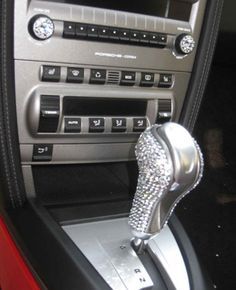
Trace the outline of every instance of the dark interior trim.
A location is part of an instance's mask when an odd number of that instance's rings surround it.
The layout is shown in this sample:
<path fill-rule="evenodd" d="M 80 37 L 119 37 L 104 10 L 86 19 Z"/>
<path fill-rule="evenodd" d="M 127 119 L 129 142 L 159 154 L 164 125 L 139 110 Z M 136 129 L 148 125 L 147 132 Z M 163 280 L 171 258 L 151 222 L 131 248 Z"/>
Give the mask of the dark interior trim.
<path fill-rule="evenodd" d="M 110 288 L 98 273 L 62 229 L 60 225 L 51 217 L 46 209 L 37 200 L 32 200 L 24 205 L 24 210 L 19 209 L 11 210 L 8 213 L 16 230 L 16 234 L 19 239 L 18 242 L 22 249 L 26 249 L 27 258 L 35 271 L 50 290 L 71 290 L 78 289 L 101 290 L 109 290 Z"/>
<path fill-rule="evenodd" d="M 14 74 L 13 31 L 14 23 L 13 18 L 14 8 L 14 0 L 2 0 L 0 3 L 1 7 L 0 22 L 0 32 L 1 36 L 0 53 L 0 126 L 0 174 L 3 198 L 5 202 L 5 206 L 14 208 L 21 207 L 25 201 L 25 193 L 21 168 L 19 146 L 17 127 L 16 116 L 15 94 L 14 83 Z"/>
<path fill-rule="evenodd" d="M 181 113 L 180 122 L 182 124 L 191 132 L 193 131 L 194 127 L 199 111 L 201 103 L 203 97 L 212 61 L 215 49 L 218 33 L 221 16 L 223 5 L 224 0 L 208 0 L 203 24 L 202 29 L 200 36 L 199 44 L 193 68 L 193 70 L 183 108 Z"/>

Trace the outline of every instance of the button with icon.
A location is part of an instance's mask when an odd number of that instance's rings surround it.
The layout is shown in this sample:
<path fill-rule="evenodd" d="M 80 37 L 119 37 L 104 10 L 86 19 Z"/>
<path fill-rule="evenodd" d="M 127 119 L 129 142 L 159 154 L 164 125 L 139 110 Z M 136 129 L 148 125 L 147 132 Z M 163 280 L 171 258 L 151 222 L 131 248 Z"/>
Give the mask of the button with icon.
<path fill-rule="evenodd" d="M 158 87 L 169 88 L 172 86 L 173 82 L 173 78 L 172 74 L 160 74 L 160 78 L 159 82 Z"/>
<path fill-rule="evenodd" d="M 140 86 L 150 87 L 153 86 L 154 82 L 154 73 L 143 72 L 142 71 L 141 76 Z"/>
<path fill-rule="evenodd" d="M 134 118 L 133 121 L 133 132 L 141 132 L 145 130 L 147 125 L 147 120 L 148 119 L 144 118 L 140 117 L 142 118 Z"/>
<path fill-rule="evenodd" d="M 60 81 L 61 69 L 59 66 L 51 66 L 43 65 L 42 68 L 42 81 L 57 82 L 59 82 Z"/>
<path fill-rule="evenodd" d="M 126 126 L 126 118 L 122 118 L 116 117 L 118 118 L 112 118 L 112 132 L 122 132 L 126 131 L 127 127 Z"/>
<path fill-rule="evenodd" d="M 82 68 L 71 67 L 67 68 L 67 82 L 76 83 L 82 83 L 84 78 L 84 69 Z"/>
<path fill-rule="evenodd" d="M 89 132 L 95 133 L 100 132 L 104 132 L 105 126 L 105 122 L 104 118 L 99 118 L 100 117 L 96 118 L 89 118 Z"/>
<path fill-rule="evenodd" d="M 90 82 L 92 84 L 105 84 L 106 78 L 106 70 L 100 69 L 91 69 Z"/>
<path fill-rule="evenodd" d="M 53 145 L 51 144 L 34 144 L 33 151 L 33 156 L 32 160 L 35 161 L 40 161 L 38 162 L 47 161 L 51 161 L 52 157 Z"/>
<path fill-rule="evenodd" d="M 122 85 L 133 86 L 135 83 L 136 77 L 136 73 L 132 71 L 122 71 L 121 74 L 121 79 L 120 84 Z"/>

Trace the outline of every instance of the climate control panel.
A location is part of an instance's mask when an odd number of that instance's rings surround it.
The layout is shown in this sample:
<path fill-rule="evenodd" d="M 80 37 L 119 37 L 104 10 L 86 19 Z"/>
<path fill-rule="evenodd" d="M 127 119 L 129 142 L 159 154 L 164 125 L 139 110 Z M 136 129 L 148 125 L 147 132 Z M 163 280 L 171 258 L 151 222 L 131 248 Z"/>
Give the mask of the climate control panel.
<path fill-rule="evenodd" d="M 151 72 L 146 72 L 123 70 L 113 70 L 101 68 L 92 68 L 74 67 L 64 67 L 47 65 L 43 65 L 40 69 L 40 75 L 41 81 L 46 82 L 59 82 L 64 81 L 68 83 L 85 83 L 102 85 L 109 84 L 125 86 L 155 87 L 164 88 L 171 88 L 174 84 L 174 74 L 167 73 Z M 67 74 L 63 81 L 62 74 Z"/>

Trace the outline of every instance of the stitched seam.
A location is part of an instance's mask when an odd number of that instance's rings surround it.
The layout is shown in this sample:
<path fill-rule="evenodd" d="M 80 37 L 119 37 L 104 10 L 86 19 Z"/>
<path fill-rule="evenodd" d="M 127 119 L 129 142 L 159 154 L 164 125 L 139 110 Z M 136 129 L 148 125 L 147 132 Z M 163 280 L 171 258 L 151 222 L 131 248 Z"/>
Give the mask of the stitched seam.
<path fill-rule="evenodd" d="M 219 14 L 216 18 L 217 22 L 216 23 L 216 27 L 219 27 L 219 25 L 221 18 L 221 13 L 223 5 L 223 1 L 218 1 L 218 4 L 221 3 L 221 5 L 218 10 L 218 6 L 220 5 L 217 5 L 217 10 L 221 12 Z M 212 58 L 214 53 L 214 49 L 216 42 L 216 38 L 217 40 L 218 33 L 215 33 L 214 37 L 212 41 L 211 57 Z M 207 82 L 207 78 L 205 78 L 204 81 L 204 85 L 202 86 L 200 95 L 204 96 L 203 95 L 205 86 Z M 197 107 L 197 111 L 198 113 L 201 104 L 202 96 L 196 105 Z M 193 120 L 192 127 L 193 127 L 196 121 L 198 114 L 196 114 L 192 117 L 194 118 Z M 209 73 L 209 72 L 211 65 L 211 61 L 210 63 L 208 62 L 207 72 L 206 73 L 206 77 Z M 215 24 L 214 25 L 215 27 Z"/>
<path fill-rule="evenodd" d="M 195 110 L 195 107 L 198 100 L 199 93 L 201 89 L 203 81 L 204 75 L 205 77 L 205 72 L 207 64 L 208 56 L 210 52 L 211 43 L 212 41 L 212 37 L 214 30 L 214 26 L 216 19 L 216 15 L 219 1 L 218 0 L 217 5 L 215 11 L 214 17 L 214 21 L 212 27 L 211 34 L 210 32 L 210 36 L 209 47 L 208 45 L 206 56 L 204 62 L 202 73 L 199 85 L 197 92 L 196 97 L 194 100 L 193 106 L 191 111 L 189 120 L 188 125 L 189 128 L 190 126 L 191 121 L 192 123 L 192 118 L 194 114 Z"/>
<path fill-rule="evenodd" d="M 4 103 L 6 107 L 6 114 L 5 112 L 6 118 L 6 125 L 8 141 L 9 149 L 10 163 L 11 165 L 13 178 L 15 186 L 16 194 L 19 204 L 22 205 L 23 203 L 21 198 L 18 184 L 17 180 L 15 167 L 14 164 L 14 159 L 12 145 L 10 127 L 9 113 L 8 96 L 7 84 L 6 67 L 6 31 L 5 27 L 6 19 L 5 20 L 7 10 L 6 7 L 6 3 L 3 7 L 3 34 L 3 84 L 4 92 L 3 96 L 4 100 Z"/>
<path fill-rule="evenodd" d="M 199 95 L 199 97 L 196 103 L 195 104 L 196 109 L 195 112 L 197 112 L 198 112 L 200 107 L 202 98 L 207 81 L 207 78 L 205 77 L 203 81 L 203 85 L 201 87 L 201 91 Z M 215 33 L 214 36 L 211 41 L 212 45 L 211 46 L 212 49 L 210 51 L 210 59 L 213 57 L 215 44 L 216 44 L 217 33 Z M 222 10 L 223 2 L 224 1 L 218 1 L 216 9 L 216 11 L 220 11 Z M 214 27 L 218 27 L 220 22 L 220 17 L 221 13 L 220 12 L 219 17 L 215 17 Z M 198 114 L 196 113 L 192 115 L 192 124 L 191 128 L 193 128 L 197 118 Z M 206 70 L 205 75 L 206 76 L 210 73 L 209 72 L 211 66 L 211 62 L 209 62 L 208 61 Z M 218 8 L 220 2 L 221 4 L 221 5 L 219 9 Z"/>
<path fill-rule="evenodd" d="M 207 82 L 207 78 L 205 78 L 203 84 L 201 88 L 201 91 L 199 95 L 200 96 L 198 102 L 196 102 L 196 108 L 195 112 L 198 112 L 201 104 L 202 97 L 204 92 L 205 86 Z M 214 49 L 213 48 L 215 47 L 216 41 L 218 34 L 219 33 L 215 33 L 214 36 L 214 38 L 212 40 L 212 48 L 210 52 L 211 53 L 210 58 L 212 58 L 214 53 Z M 223 1 L 218 1 L 217 8 L 217 10 L 221 11 L 223 6 Z M 197 114 L 193 114 L 193 119 L 191 128 L 193 128 L 197 118 L 198 114 L 196 113 Z M 219 16 L 220 17 L 216 17 L 217 22 L 213 24 L 215 25 L 214 26 L 218 27 L 220 22 L 221 16 L 220 18 L 221 12 Z M 208 61 L 208 67 L 207 67 L 205 75 L 207 76 L 209 73 L 209 71 L 211 66 L 211 62 L 209 63 Z M 218 8 L 220 2 L 221 4 L 221 5 L 219 9 Z"/>
<path fill-rule="evenodd" d="M 9 192 L 11 202 L 13 207 L 15 207 L 15 203 L 12 191 L 10 180 L 10 176 L 7 164 L 7 157 L 6 159 L 7 154 L 6 149 L 3 138 L 0 138 L 1 144 L 1 149 L 3 161 L 4 170 L 6 175 L 7 184 Z M 0 122 L 0 132 L 1 136 L 4 136 L 4 130 L 2 124 L 2 122 Z M 4 4 L 2 2 L 2 8 L 4 8 Z M 2 23 L 3 25 L 3 20 Z M 3 90 L 2 93 L 3 95 Z"/>
<path fill-rule="evenodd" d="M 202 87 L 204 88 L 203 84 L 204 84 L 203 80 L 206 75 L 206 69 L 208 62 L 207 62 L 209 54 L 210 54 L 210 50 L 212 42 L 212 39 L 214 31 L 214 26 L 217 19 L 216 15 L 218 10 L 219 0 L 217 2 L 217 3 L 214 16 L 214 21 L 212 27 L 211 33 L 210 34 L 210 38 L 209 45 L 207 49 L 207 53 L 204 62 L 204 64 L 200 81 L 196 96 L 196 97 L 194 100 L 193 106 L 191 111 L 190 116 L 188 123 L 188 128 L 189 128 L 191 123 L 193 120 L 194 115 L 199 96 L 200 96 L 200 91 L 202 91 Z"/>

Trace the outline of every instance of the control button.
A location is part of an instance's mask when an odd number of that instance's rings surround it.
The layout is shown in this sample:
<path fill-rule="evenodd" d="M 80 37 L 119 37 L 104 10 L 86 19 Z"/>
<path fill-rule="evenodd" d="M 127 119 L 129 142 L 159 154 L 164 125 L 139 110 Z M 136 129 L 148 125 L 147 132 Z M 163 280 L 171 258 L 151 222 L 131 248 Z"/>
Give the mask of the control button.
<path fill-rule="evenodd" d="M 126 131 L 127 127 L 126 126 L 126 118 L 112 118 L 112 132 L 122 132 Z"/>
<path fill-rule="evenodd" d="M 39 123 L 38 132 L 46 132 L 44 133 L 56 132 L 58 125 L 59 118 L 60 112 L 60 103 L 59 96 L 49 95 L 42 95 L 40 98 L 40 118 Z"/>
<path fill-rule="evenodd" d="M 63 37 L 67 38 L 71 38 L 75 37 L 76 26 L 75 23 L 71 22 L 64 22 L 64 24 Z"/>
<path fill-rule="evenodd" d="M 104 84 L 106 80 L 106 70 L 98 69 L 91 69 L 90 82 L 92 84 Z"/>
<path fill-rule="evenodd" d="M 134 118 L 133 121 L 133 132 L 141 132 L 145 130 L 147 125 L 147 121 L 146 118 Z"/>
<path fill-rule="evenodd" d="M 122 71 L 121 75 L 121 79 L 120 84 L 122 85 L 133 86 L 135 84 L 135 80 L 136 74 L 135 72 L 126 71 Z"/>
<path fill-rule="evenodd" d="M 159 42 L 159 35 L 156 33 L 150 33 L 149 38 L 150 44 L 155 45 L 157 45 Z"/>
<path fill-rule="evenodd" d="M 75 30 L 76 37 L 80 38 L 84 38 L 87 37 L 87 25 L 79 23 L 77 23 L 76 26 L 76 32 Z"/>
<path fill-rule="evenodd" d="M 140 35 L 140 42 L 143 43 L 149 43 L 149 37 L 150 39 L 149 33 L 145 32 L 141 32 Z"/>
<path fill-rule="evenodd" d="M 51 144 L 34 144 L 33 149 L 33 156 L 32 160 L 35 161 L 51 161 L 52 159 L 53 145 Z"/>
<path fill-rule="evenodd" d="M 129 41 L 130 37 L 130 31 L 128 30 L 121 29 L 119 35 L 120 40 L 123 41 Z"/>
<path fill-rule="evenodd" d="M 167 35 L 163 34 L 158 34 L 158 45 L 162 47 L 165 47 L 167 43 Z"/>
<path fill-rule="evenodd" d="M 61 68 L 58 66 L 49 66 L 43 65 L 42 68 L 42 81 L 57 82 L 61 81 L 60 80 Z"/>
<path fill-rule="evenodd" d="M 119 40 L 119 29 L 114 28 L 112 29 L 111 30 L 110 35 L 110 39 L 115 40 Z"/>
<path fill-rule="evenodd" d="M 89 38 L 97 38 L 98 36 L 98 27 L 93 25 L 88 25 L 87 29 L 87 33 Z"/>
<path fill-rule="evenodd" d="M 100 132 L 104 132 L 105 126 L 105 122 L 104 118 L 89 118 L 89 132 L 95 132 L 93 133 Z"/>
<path fill-rule="evenodd" d="M 81 118 L 66 118 L 64 119 L 65 123 L 65 127 L 64 131 L 67 133 L 79 133 L 81 130 Z"/>
<path fill-rule="evenodd" d="M 140 33 L 137 31 L 132 31 L 130 34 L 130 41 L 133 42 L 139 42 L 140 40 Z"/>
<path fill-rule="evenodd" d="M 98 30 L 98 37 L 101 39 L 108 39 L 110 34 L 110 29 L 105 27 L 99 27 Z"/>
<path fill-rule="evenodd" d="M 158 86 L 158 87 L 162 87 L 167 88 L 171 87 L 173 83 L 173 78 L 171 74 L 160 74 L 160 80 Z"/>
<path fill-rule="evenodd" d="M 45 40 L 49 38 L 53 35 L 54 31 L 54 24 L 52 20 L 49 17 L 45 16 L 35 16 L 30 22 L 29 30 L 33 35 L 36 38 L 40 40 Z"/>
<path fill-rule="evenodd" d="M 154 73 L 142 72 L 141 75 L 141 79 L 140 86 L 150 87 L 153 86 L 154 82 Z"/>
<path fill-rule="evenodd" d="M 82 83 L 84 78 L 84 69 L 82 68 L 76 68 L 70 67 L 68 68 L 67 69 L 67 82 L 74 83 Z"/>

